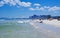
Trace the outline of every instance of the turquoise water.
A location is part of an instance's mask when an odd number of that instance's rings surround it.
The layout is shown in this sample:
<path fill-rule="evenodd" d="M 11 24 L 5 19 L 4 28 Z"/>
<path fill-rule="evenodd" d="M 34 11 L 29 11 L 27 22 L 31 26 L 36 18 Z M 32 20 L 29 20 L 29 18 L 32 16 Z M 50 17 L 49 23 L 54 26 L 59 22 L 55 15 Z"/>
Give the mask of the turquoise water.
<path fill-rule="evenodd" d="M 18 23 L 15 21 L 0 21 L 0 38 L 42 38 L 44 35 L 37 30 L 28 23 Z"/>
<path fill-rule="evenodd" d="M 30 25 L 30 23 L 27 22 L 27 23 L 17 23 L 17 20 L 15 20 L 13 21 L 13 20 L 5 20 L 5 21 L 0 21 L 0 38 L 57 38 L 57 37 L 54 36 L 54 33 L 46 33 L 45 35 L 44 32 L 40 32 L 45 29 L 45 27 L 47 27 L 47 26 L 44 26 L 44 24 L 39 24 L 39 25 L 38 24 L 37 25 L 39 27 L 39 29 L 34 28 L 32 25 Z M 40 29 L 40 27 L 44 28 L 44 29 Z M 51 34 L 49 35 L 49 34 Z M 59 38 L 59 37 L 58 38 Z"/>

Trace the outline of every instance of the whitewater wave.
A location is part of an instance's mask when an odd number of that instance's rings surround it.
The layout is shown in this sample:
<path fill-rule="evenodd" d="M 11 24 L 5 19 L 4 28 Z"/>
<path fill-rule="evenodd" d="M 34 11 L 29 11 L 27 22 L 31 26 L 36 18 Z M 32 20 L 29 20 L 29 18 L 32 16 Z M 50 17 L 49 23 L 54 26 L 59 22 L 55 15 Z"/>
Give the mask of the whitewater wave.
<path fill-rule="evenodd" d="M 16 22 L 19 23 L 28 23 L 32 20 L 21 20 L 23 21 L 20 20 Z"/>

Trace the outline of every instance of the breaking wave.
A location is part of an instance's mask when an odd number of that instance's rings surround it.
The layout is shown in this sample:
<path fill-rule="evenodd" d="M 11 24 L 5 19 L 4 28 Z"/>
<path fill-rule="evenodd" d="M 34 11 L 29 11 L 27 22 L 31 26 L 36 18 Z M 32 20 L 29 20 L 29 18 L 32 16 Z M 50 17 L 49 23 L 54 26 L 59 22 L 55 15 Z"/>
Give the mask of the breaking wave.
<path fill-rule="evenodd" d="M 16 22 L 19 23 L 29 23 L 31 21 L 29 20 L 22 20 L 24 21 L 19 20 L 19 21 Z"/>

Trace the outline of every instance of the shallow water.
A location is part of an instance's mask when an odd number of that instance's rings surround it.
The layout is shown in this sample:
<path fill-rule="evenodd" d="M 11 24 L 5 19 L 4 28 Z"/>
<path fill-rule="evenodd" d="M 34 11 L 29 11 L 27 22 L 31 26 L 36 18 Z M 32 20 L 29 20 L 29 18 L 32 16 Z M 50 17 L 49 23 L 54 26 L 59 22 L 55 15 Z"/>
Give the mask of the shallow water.
<path fill-rule="evenodd" d="M 0 24 L 0 38 L 40 38 L 41 36 L 40 37 L 41 34 L 35 29 L 30 25 L 27 23 L 18 23 L 14 21 L 1 21 Z"/>
<path fill-rule="evenodd" d="M 17 21 L 0 21 L 0 38 L 55 38 L 53 37 L 49 37 L 45 34 L 43 32 L 39 32 L 42 30 L 36 29 L 31 25 L 28 23 L 17 23 Z"/>

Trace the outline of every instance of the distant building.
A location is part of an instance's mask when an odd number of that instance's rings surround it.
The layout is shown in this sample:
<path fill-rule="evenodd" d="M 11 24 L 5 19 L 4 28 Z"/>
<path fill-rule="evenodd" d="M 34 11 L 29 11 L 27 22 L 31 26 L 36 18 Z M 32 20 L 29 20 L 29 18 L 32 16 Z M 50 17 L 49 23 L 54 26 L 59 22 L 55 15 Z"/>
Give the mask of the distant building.
<path fill-rule="evenodd" d="M 34 16 L 30 16 L 29 18 L 34 19 L 48 19 L 52 17 L 49 15 L 43 15 L 37 16 L 39 15 L 32 15 Z"/>
<path fill-rule="evenodd" d="M 60 21 L 60 16 L 56 19 L 59 21 Z"/>
<path fill-rule="evenodd" d="M 38 19 L 40 17 L 37 15 L 32 15 L 34 16 L 29 16 L 30 19 Z"/>
<path fill-rule="evenodd" d="M 30 19 L 48 19 L 53 20 L 51 19 L 56 19 L 60 20 L 60 16 L 56 16 L 46 15 L 32 15 L 34 16 L 29 16 Z"/>

